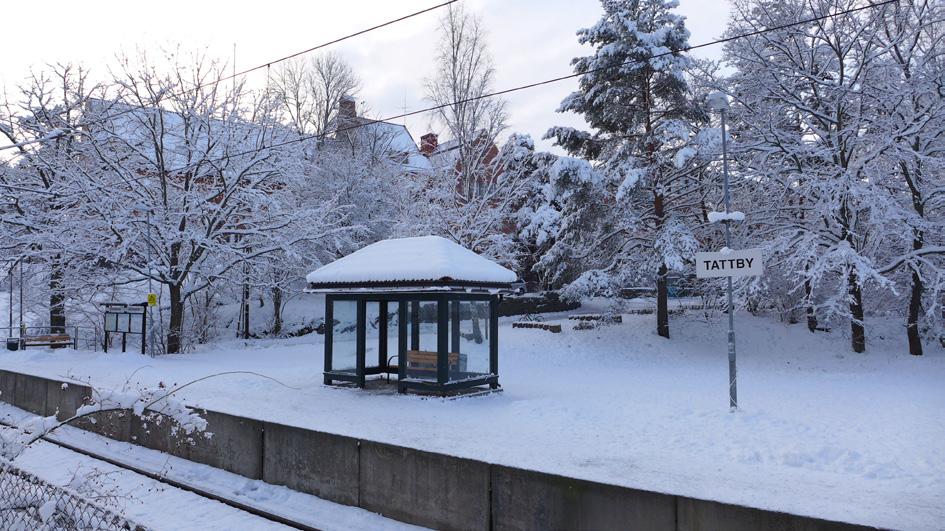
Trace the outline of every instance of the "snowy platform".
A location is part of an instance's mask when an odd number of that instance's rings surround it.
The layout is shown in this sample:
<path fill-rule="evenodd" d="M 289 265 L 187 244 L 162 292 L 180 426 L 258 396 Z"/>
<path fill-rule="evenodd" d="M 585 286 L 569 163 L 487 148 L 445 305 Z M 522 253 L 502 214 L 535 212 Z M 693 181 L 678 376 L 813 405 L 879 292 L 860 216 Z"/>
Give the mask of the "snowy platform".
<path fill-rule="evenodd" d="M 284 341 L 228 342 L 196 353 L 153 359 L 137 355 L 63 351 L 4 352 L 0 367 L 50 377 L 90 377 L 100 385 L 119 386 L 135 371 L 133 381 L 179 383 L 223 371 L 254 371 L 278 379 L 281 383 L 249 375 L 221 376 L 187 388 L 184 397 L 207 408 L 276 422 L 602 482 L 824 518 L 898 529 L 940 529 L 945 513 L 945 351 L 936 345 L 922 358 L 909 357 L 900 321 L 869 321 L 869 352 L 853 355 L 841 333 L 811 334 L 801 325 L 788 326 L 769 319 L 738 316 L 740 412 L 728 412 L 725 328 L 720 314 L 707 321 L 699 312 L 673 317 L 670 341 L 655 336 L 653 315 L 623 315 L 624 323 L 576 332 L 565 314 L 547 318 L 564 326 L 561 335 L 511 327 L 511 320 L 501 321 L 503 393 L 450 401 L 389 393 L 368 393 L 322 386 L 322 336 L 312 335 Z M 489 437 L 468 437 L 480 431 Z"/>

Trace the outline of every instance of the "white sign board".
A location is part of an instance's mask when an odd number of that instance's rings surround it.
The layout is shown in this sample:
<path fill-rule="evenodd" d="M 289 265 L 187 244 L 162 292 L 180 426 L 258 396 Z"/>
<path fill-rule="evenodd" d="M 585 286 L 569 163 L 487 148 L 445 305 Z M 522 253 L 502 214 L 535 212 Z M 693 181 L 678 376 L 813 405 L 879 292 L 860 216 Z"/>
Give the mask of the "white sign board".
<path fill-rule="evenodd" d="M 696 277 L 702 278 L 761 276 L 763 271 L 761 249 L 745 249 L 743 250 L 727 250 L 722 252 L 708 253 L 704 252 L 696 253 Z"/>

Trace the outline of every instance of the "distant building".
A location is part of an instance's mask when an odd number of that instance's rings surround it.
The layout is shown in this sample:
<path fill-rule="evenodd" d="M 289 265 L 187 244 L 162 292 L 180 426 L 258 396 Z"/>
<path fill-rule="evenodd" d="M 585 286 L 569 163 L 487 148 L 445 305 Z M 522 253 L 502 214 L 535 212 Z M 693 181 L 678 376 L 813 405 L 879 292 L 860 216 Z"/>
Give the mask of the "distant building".
<path fill-rule="evenodd" d="M 428 158 L 434 170 L 453 170 L 457 176 L 456 190 L 461 195 L 468 198 L 476 197 L 481 194 L 485 186 L 492 183 L 502 173 L 502 169 L 498 166 L 499 149 L 483 130 L 469 152 L 476 154 L 475 157 L 480 159 L 482 170 L 472 176 L 472 182 L 464 183 L 463 158 L 460 154 L 460 148 L 459 141 L 455 139 L 439 143 L 437 134 L 431 132 L 421 136 L 420 152 Z"/>
<path fill-rule="evenodd" d="M 385 153 L 393 160 L 403 165 L 408 172 L 416 173 L 432 171 L 433 167 L 430 161 L 421 152 L 407 128 L 403 125 L 357 116 L 357 102 L 351 96 L 345 96 L 340 99 L 337 115 L 334 120 L 335 140 L 348 141 L 361 147 L 371 149 L 378 153 Z"/>

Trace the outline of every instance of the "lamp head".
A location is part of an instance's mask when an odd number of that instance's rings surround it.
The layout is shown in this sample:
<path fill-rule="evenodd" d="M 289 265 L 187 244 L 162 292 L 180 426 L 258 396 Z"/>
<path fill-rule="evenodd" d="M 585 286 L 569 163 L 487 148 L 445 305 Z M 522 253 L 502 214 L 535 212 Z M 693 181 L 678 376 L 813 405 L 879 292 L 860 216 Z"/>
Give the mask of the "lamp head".
<path fill-rule="evenodd" d="M 706 101 L 709 107 L 715 111 L 721 112 L 729 109 L 729 103 L 727 95 L 719 91 L 708 94 Z"/>

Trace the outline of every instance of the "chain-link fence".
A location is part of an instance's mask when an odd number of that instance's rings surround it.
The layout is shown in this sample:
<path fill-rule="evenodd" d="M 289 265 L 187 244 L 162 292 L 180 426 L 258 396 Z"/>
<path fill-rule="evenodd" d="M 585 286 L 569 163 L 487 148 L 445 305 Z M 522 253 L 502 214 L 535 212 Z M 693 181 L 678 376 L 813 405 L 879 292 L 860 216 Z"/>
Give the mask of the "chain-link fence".
<path fill-rule="evenodd" d="M 144 527 L 136 524 L 113 512 L 101 507 L 73 492 L 45 481 L 8 463 L 0 462 L 0 529 L 12 531 L 57 531 L 61 530 L 76 531 L 106 530 L 147 531 Z"/>

